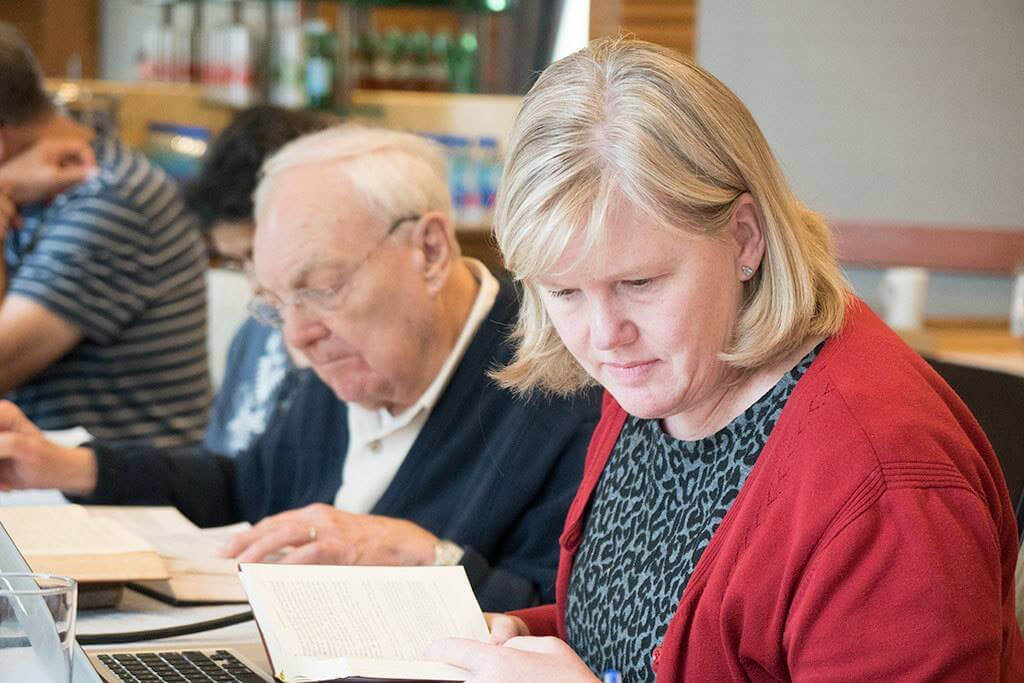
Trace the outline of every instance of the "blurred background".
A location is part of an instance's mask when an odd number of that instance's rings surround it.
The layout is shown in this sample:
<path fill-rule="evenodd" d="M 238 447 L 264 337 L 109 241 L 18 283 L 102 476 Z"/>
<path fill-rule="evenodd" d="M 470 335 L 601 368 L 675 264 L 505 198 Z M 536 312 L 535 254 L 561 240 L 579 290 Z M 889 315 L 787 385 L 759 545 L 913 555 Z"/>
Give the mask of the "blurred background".
<path fill-rule="evenodd" d="M 752 110 L 800 198 L 831 220 L 849 278 L 860 296 L 881 309 L 883 281 L 889 269 L 907 266 L 927 268 L 926 327 L 908 335 L 920 349 L 946 344 L 947 331 L 974 331 L 973 344 L 995 352 L 1020 348 L 1007 332 L 1024 258 L 1024 4 L 1019 0 L 924 0 L 884 1 L 790 0 L 786 2 L 666 0 L 177 0 L 23 0 L 0 3 L 0 19 L 16 24 L 37 51 L 56 98 L 95 126 L 113 126 L 179 178 L 190 175 L 210 138 L 238 108 L 260 102 L 333 110 L 352 119 L 429 134 L 448 150 L 458 224 L 467 251 L 496 263 L 488 234 L 494 188 L 499 177 L 503 144 L 521 97 L 544 66 L 598 36 L 628 34 L 663 44 L 689 55 L 731 87 Z"/>

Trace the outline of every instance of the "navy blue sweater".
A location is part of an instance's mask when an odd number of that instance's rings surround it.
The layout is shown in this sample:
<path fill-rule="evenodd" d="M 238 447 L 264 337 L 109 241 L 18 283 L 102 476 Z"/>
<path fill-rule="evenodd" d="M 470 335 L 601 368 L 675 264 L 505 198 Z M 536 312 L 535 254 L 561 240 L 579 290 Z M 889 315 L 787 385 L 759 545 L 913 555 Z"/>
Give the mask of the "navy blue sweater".
<path fill-rule="evenodd" d="M 512 350 L 506 337 L 518 307 L 513 287 L 503 282 L 493 309 L 480 328 L 389 487 L 370 512 L 408 520 L 467 549 L 462 562 L 483 609 L 499 612 L 553 600 L 558 554 L 557 537 L 580 480 L 588 439 L 599 415 L 600 392 L 591 391 L 569 400 L 536 396 L 526 401 L 495 385 L 485 372 L 510 360 Z M 346 407 L 310 370 L 301 374 L 288 409 L 249 450 L 233 458 L 202 451 L 169 451 L 94 442 L 98 465 L 98 488 L 85 502 L 111 504 L 170 504 L 203 527 L 247 520 L 253 523 L 268 515 L 318 502 L 332 504 L 340 486 L 348 440 Z"/>

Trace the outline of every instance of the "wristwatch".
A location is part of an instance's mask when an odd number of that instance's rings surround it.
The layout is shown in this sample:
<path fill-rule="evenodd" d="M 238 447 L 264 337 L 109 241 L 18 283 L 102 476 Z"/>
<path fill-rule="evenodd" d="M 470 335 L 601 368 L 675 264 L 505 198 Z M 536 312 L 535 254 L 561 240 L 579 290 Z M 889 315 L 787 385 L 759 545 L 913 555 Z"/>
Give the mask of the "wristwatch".
<path fill-rule="evenodd" d="M 454 566 L 459 564 L 465 552 L 462 547 L 450 540 L 446 539 L 441 539 L 434 543 L 434 566 Z"/>

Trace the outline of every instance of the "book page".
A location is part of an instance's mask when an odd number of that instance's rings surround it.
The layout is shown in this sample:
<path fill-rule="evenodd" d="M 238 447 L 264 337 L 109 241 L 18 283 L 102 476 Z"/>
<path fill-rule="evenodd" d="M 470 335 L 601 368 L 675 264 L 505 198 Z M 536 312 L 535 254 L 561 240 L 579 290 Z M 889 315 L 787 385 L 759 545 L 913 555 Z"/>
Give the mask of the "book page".
<path fill-rule="evenodd" d="M 173 507 L 165 506 L 87 506 L 89 513 L 95 516 L 109 517 L 134 531 L 156 549 L 159 554 L 167 560 L 172 574 L 195 573 L 233 575 L 237 573 L 237 560 L 220 557 L 220 551 L 235 534 L 252 527 L 248 522 L 213 528 L 199 528 Z"/>
<path fill-rule="evenodd" d="M 0 507 L 0 520 L 22 553 L 27 556 L 63 556 L 108 555 L 153 552 L 153 547 L 138 535 L 110 519 L 92 517 L 85 509 L 77 505 L 60 505 L 56 506 Z"/>
<path fill-rule="evenodd" d="M 358 567 L 243 564 L 242 578 L 260 625 L 285 652 L 271 654 L 272 660 L 294 661 L 298 658 L 347 660 L 353 673 L 362 673 L 355 665 L 359 660 L 390 660 L 399 662 L 424 664 L 423 654 L 428 644 L 441 638 L 456 637 L 486 640 L 488 633 L 484 619 L 462 567 Z M 428 670 L 437 670 L 436 665 L 428 665 Z"/>

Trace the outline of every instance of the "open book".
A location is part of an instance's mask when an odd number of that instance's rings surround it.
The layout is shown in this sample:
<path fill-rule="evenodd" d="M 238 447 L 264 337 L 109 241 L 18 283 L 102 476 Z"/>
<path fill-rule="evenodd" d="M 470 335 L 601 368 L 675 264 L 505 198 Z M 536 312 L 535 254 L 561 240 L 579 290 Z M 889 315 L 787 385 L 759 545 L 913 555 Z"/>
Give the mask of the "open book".
<path fill-rule="evenodd" d="M 297 565 L 241 564 L 241 575 L 276 678 L 287 683 L 356 679 L 462 681 L 466 673 L 458 668 L 422 659 L 428 644 L 440 638 L 457 637 L 486 640 L 488 632 L 485 620 L 462 567 L 360 567 Z"/>
<path fill-rule="evenodd" d="M 134 532 L 147 541 L 161 557 L 168 573 L 164 578 L 132 582 L 132 588 L 176 604 L 243 603 L 248 600 L 238 578 L 237 560 L 220 557 L 218 553 L 234 534 L 250 527 L 246 522 L 224 527 L 202 529 L 196 526 L 175 508 L 164 506 L 88 506 L 88 511 L 94 516 L 112 520 Z"/>
<path fill-rule="evenodd" d="M 168 579 L 168 570 L 155 549 L 141 537 L 113 520 L 91 515 L 85 508 L 75 505 L 0 507 L 0 521 L 6 529 L 33 571 L 69 576 L 81 582 L 120 582 L 148 579 Z"/>

